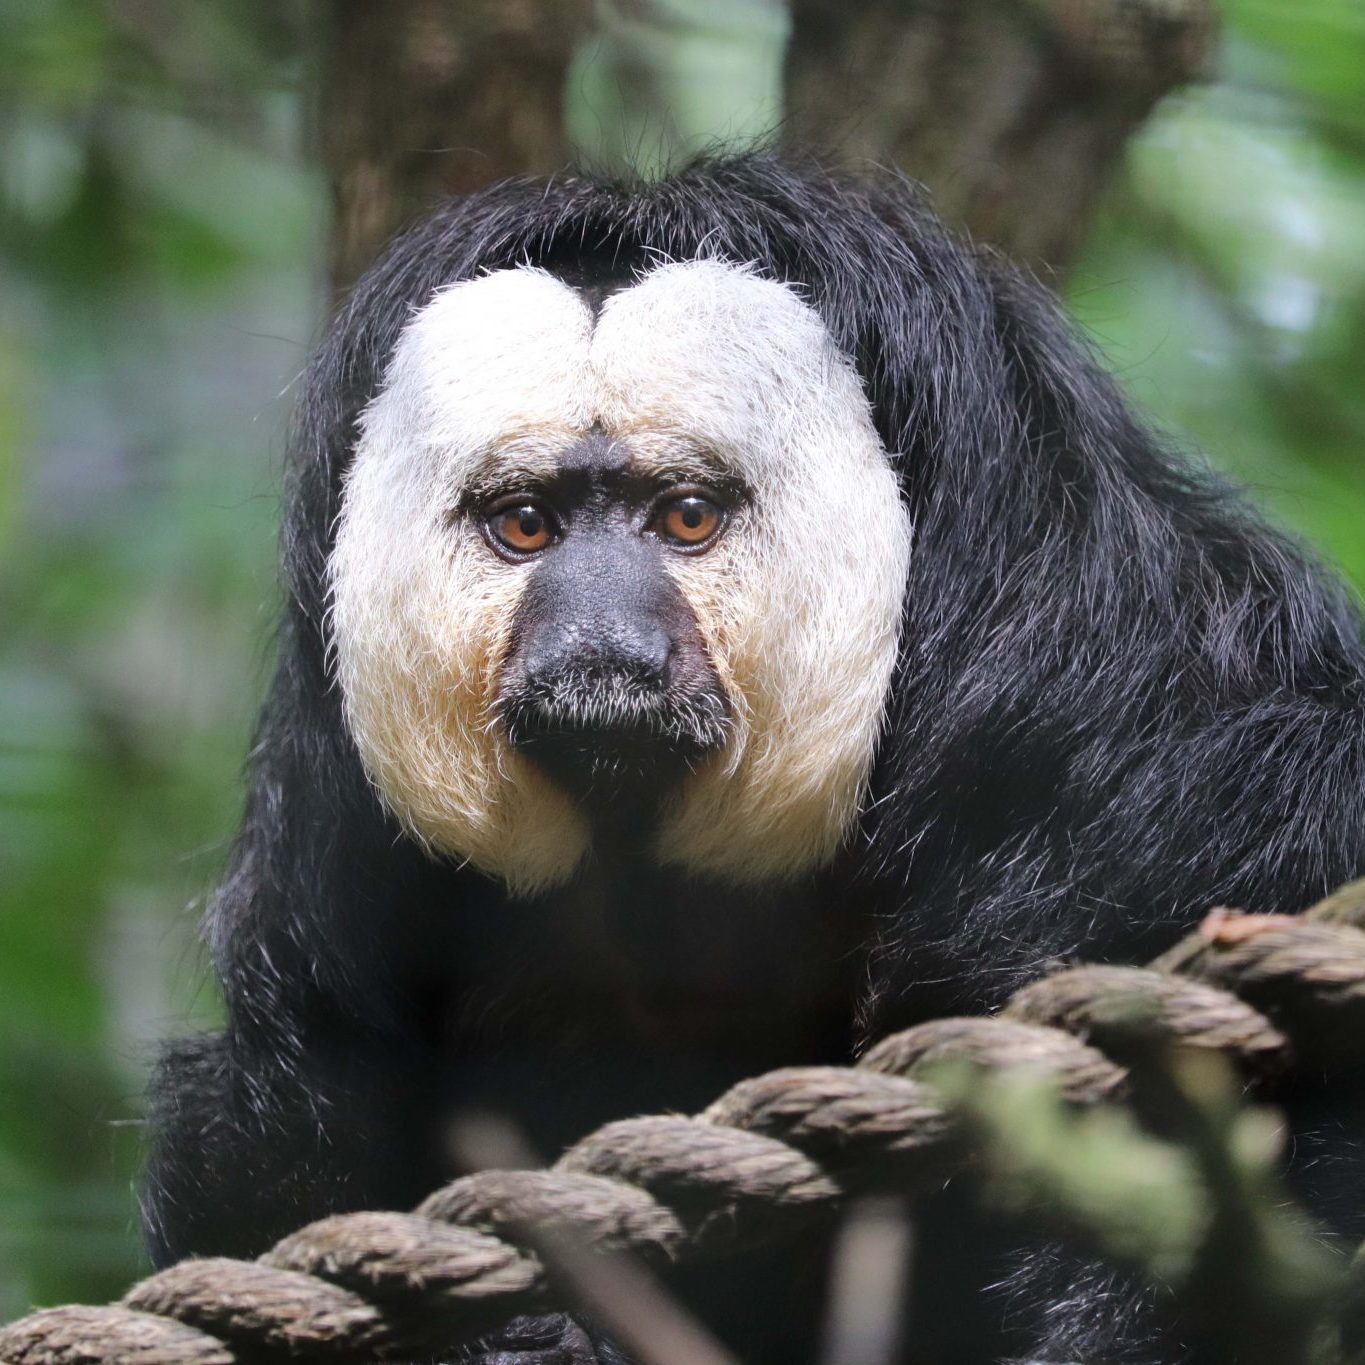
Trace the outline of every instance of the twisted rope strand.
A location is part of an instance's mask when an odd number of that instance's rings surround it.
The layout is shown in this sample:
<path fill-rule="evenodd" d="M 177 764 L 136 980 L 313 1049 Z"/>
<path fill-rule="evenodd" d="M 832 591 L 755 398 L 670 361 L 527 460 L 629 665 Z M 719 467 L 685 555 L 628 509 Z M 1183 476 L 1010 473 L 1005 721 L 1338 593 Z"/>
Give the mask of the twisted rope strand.
<path fill-rule="evenodd" d="M 1149 968 L 1077 967 L 1056 971 L 1017 992 L 1000 1017 L 937 1020 L 886 1038 L 853 1067 L 790 1067 L 738 1083 L 697 1117 L 651 1117 L 612 1122 L 576 1143 L 549 1171 L 485 1171 L 450 1183 L 409 1214 L 372 1212 L 327 1217 L 292 1234 L 253 1263 L 211 1257 L 183 1262 L 136 1284 L 120 1303 L 103 1307 L 69 1306 L 36 1312 L 0 1330 L 0 1360 L 13 1365 L 229 1365 L 281 1355 L 355 1363 L 452 1348 L 516 1314 L 553 1306 L 554 1293 L 526 1230 L 563 1231 L 587 1248 L 637 1253 L 659 1263 L 775 1239 L 862 1187 L 915 1188 L 954 1159 L 952 1114 L 915 1073 L 950 1060 L 1046 1074 L 1073 1103 L 1093 1103 L 1122 1094 L 1126 1072 L 1099 1049 L 1117 1050 L 1134 1023 L 1159 1030 L 1186 1045 L 1231 1052 L 1252 1072 L 1275 1072 L 1290 1061 L 1347 1066 L 1365 1056 L 1365 881 L 1344 888 L 1300 917 L 1216 915 Z"/>

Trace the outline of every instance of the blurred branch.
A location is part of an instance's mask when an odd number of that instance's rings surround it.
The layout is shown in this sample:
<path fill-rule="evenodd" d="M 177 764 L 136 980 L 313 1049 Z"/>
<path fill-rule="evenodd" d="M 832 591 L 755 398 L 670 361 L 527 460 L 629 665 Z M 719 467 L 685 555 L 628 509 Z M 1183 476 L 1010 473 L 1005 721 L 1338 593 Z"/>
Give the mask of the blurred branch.
<path fill-rule="evenodd" d="M 555 172 L 569 160 L 571 143 L 601 168 L 648 170 L 701 147 L 743 144 L 778 127 L 781 99 L 778 61 L 787 18 L 773 0 L 721 7 L 703 0 L 472 0 L 458 7 L 439 0 L 395 0 L 380 7 L 357 0 L 324 0 L 330 37 L 323 75 L 321 148 L 337 194 L 332 279 L 347 284 L 396 228 L 441 194 L 467 191 L 511 174 Z M 854 161 L 890 162 L 927 181 L 945 215 L 1038 269 L 1065 270 L 1088 226 L 1090 210 L 1131 136 L 1164 93 L 1202 74 L 1213 38 L 1213 0 L 874 0 L 854 8 L 836 0 L 790 0 L 791 35 L 785 70 L 789 141 L 843 150 Z"/>
<path fill-rule="evenodd" d="M 904 1301 L 912 1253 L 913 1234 L 909 1213 L 903 1201 L 884 1196 L 863 1198 L 851 1204 L 832 1251 L 824 1341 L 820 1359 L 826 1365 L 889 1365 L 901 1358 L 909 1312 Z"/>
<path fill-rule="evenodd" d="M 1038 270 L 1065 272 L 1088 229 L 1094 201 L 1117 167 L 1128 139 L 1165 93 L 1204 74 L 1215 36 L 1213 0 L 963 0 L 870 0 L 853 12 L 840 0 L 791 0 L 795 25 L 787 63 L 789 134 L 795 141 L 834 145 L 853 160 L 895 165 L 926 182 L 941 213 Z"/>
<path fill-rule="evenodd" d="M 466 0 L 458 6 L 441 0 L 323 0 L 328 37 L 322 82 L 320 141 L 322 157 L 333 184 L 336 211 L 331 262 L 333 283 L 343 288 L 364 268 L 390 234 L 442 195 L 469 191 L 509 175 L 556 172 L 570 158 L 562 120 L 563 90 L 571 53 L 587 26 L 589 0 Z"/>

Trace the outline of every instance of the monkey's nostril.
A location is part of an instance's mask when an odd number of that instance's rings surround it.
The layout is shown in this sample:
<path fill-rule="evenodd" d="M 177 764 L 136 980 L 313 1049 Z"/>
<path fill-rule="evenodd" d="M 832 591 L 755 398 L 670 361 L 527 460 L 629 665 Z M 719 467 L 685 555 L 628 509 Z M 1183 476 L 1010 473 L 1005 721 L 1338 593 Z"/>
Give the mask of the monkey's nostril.
<path fill-rule="evenodd" d="M 642 673 L 646 673 L 653 681 L 663 681 L 672 649 L 672 641 L 666 632 L 659 626 L 640 633 L 634 653 Z"/>

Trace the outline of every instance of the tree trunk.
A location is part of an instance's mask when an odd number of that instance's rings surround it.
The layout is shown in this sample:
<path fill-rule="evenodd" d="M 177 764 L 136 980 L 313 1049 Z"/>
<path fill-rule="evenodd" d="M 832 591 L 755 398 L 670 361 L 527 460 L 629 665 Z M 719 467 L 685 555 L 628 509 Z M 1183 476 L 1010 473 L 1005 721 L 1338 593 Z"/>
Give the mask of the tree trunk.
<path fill-rule="evenodd" d="M 1214 0 L 790 0 L 792 27 L 786 62 L 786 141 L 837 154 L 851 163 L 895 166 L 927 183 L 943 215 L 1041 271 L 1064 272 L 1084 235 L 1095 199 L 1118 164 L 1125 142 L 1164 93 L 1201 74 L 1212 46 Z M 598 82 L 622 107 L 588 111 L 606 129 L 653 126 L 638 104 L 641 90 L 660 91 L 659 130 L 685 128 L 682 144 L 660 149 L 659 162 L 706 141 L 693 110 L 680 120 L 680 81 L 696 102 L 700 77 L 680 54 L 688 14 L 706 40 L 717 42 L 715 12 L 691 0 L 598 0 L 596 29 L 590 0 L 324 0 L 329 31 L 321 105 L 321 148 L 336 196 L 331 278 L 345 288 L 397 228 L 442 195 L 471 190 L 508 175 L 557 172 L 573 159 L 563 111 L 570 72 L 586 89 L 585 50 L 611 77 Z M 765 106 L 784 32 L 780 18 L 735 43 L 725 79 L 737 87 L 729 106 L 716 94 L 704 97 L 726 114 L 714 136 L 736 132 L 736 109 Z M 619 50 L 660 66 L 626 82 Z"/>
<path fill-rule="evenodd" d="M 331 279 L 339 289 L 349 285 L 393 232 L 443 195 L 469 191 L 511 175 L 557 171 L 571 160 L 562 117 L 565 79 L 572 51 L 589 27 L 591 0 L 327 0 L 324 13 L 328 30 L 320 109 L 321 155 L 333 187 L 335 210 L 331 252 Z"/>
<path fill-rule="evenodd" d="M 1127 140 L 1164 94 L 1204 73 L 1215 35 L 1213 0 L 863 0 L 792 0 L 793 28 L 787 63 L 787 137 L 796 144 L 834 149 L 846 162 L 897 167 L 926 183 L 941 214 L 1044 274 L 1065 272 L 1085 234 L 1096 197 L 1114 173 Z"/>

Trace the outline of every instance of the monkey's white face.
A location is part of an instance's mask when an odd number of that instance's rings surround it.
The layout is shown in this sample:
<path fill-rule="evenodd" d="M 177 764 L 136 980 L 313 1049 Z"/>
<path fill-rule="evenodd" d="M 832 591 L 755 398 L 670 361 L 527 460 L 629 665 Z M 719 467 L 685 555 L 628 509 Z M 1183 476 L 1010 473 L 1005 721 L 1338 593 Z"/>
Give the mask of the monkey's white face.
<path fill-rule="evenodd" d="M 594 311 L 575 289 L 539 269 L 506 270 L 442 290 L 404 329 L 380 393 L 364 413 L 331 563 L 332 634 L 348 723 L 370 778 L 402 823 L 434 849 L 463 858 L 525 894 L 568 880 L 591 846 L 593 824 L 578 802 L 511 741 L 500 704 L 525 599 L 557 548 L 507 555 L 488 535 L 487 509 L 553 483 L 585 439 L 606 440 L 626 476 L 661 486 L 737 489 L 721 531 L 695 553 L 660 553 L 660 564 L 685 603 L 729 712 L 723 742 L 688 767 L 660 807 L 652 838 L 660 861 L 738 881 L 784 880 L 830 860 L 856 817 L 872 761 L 896 653 L 911 529 L 855 370 L 795 290 L 719 260 L 659 265 Z"/>

